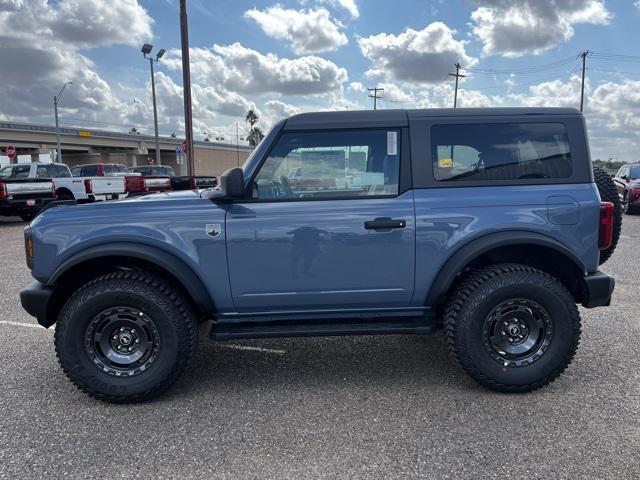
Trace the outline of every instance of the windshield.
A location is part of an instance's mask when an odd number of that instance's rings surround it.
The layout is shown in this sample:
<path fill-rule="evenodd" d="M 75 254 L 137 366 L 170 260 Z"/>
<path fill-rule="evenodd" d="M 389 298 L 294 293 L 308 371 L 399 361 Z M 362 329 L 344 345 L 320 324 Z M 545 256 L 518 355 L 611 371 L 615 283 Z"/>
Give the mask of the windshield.
<path fill-rule="evenodd" d="M 12 166 L 7 166 L 0 170 L 0 178 L 10 179 L 25 179 L 29 177 L 31 165 L 14 165 Z"/>
<path fill-rule="evenodd" d="M 13 166 L 8 166 L 1 169 L 0 170 L 0 178 L 6 178 L 4 179 L 11 178 L 13 169 Z"/>
<path fill-rule="evenodd" d="M 632 166 L 630 169 L 629 178 L 632 179 L 639 179 L 640 177 L 640 166 Z"/>

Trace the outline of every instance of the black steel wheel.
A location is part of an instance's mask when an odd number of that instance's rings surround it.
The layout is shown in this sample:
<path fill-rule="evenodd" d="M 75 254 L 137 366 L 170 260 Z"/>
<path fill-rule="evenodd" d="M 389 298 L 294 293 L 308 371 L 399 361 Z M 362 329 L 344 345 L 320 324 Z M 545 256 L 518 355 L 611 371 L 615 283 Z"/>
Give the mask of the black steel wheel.
<path fill-rule="evenodd" d="M 504 366 L 523 366 L 535 361 L 542 356 L 550 344 L 553 332 L 551 319 L 547 311 L 539 304 L 531 299 L 520 298 L 505 301 L 496 306 L 485 319 L 483 337 L 487 351 L 496 361 Z"/>
<path fill-rule="evenodd" d="M 542 387 L 555 380 L 569 365 L 578 347 L 580 335 L 580 317 L 571 293 L 555 278 L 532 267 L 516 264 L 497 264 L 474 271 L 463 279 L 449 298 L 445 307 L 445 329 L 450 354 L 474 380 L 491 389 L 502 392 L 528 392 Z"/>
<path fill-rule="evenodd" d="M 164 278 L 155 273 L 140 271 L 119 271 L 98 278 L 76 291 L 63 307 L 56 324 L 55 341 L 57 355 L 64 372 L 74 384 L 87 394 L 101 400 L 116 403 L 134 403 L 149 400 L 163 393 L 175 383 L 190 362 L 197 342 L 197 319 L 188 300 Z"/>
<path fill-rule="evenodd" d="M 97 315 L 90 321 L 85 334 L 85 346 L 87 354 L 98 368 L 107 373 L 117 376 L 131 376 L 140 374 L 152 365 L 158 355 L 160 347 L 160 335 L 157 326 L 149 316 L 139 309 L 130 307 L 121 306 L 107 309 Z"/>

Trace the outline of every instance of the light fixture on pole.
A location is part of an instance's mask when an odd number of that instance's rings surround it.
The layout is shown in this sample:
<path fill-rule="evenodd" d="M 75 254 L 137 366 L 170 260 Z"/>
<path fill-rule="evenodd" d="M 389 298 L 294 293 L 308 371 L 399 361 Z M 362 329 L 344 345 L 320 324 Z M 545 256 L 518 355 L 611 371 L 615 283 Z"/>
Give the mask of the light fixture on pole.
<path fill-rule="evenodd" d="M 161 165 L 161 154 L 159 144 L 157 110 L 155 86 L 154 70 L 153 63 L 159 61 L 166 51 L 164 49 L 160 49 L 156 55 L 155 60 L 150 54 L 153 48 L 153 46 L 149 44 L 144 44 L 141 49 L 144 58 L 149 60 L 152 88 L 153 109 L 154 117 L 155 142 L 156 160 L 156 165 Z"/>
<path fill-rule="evenodd" d="M 54 96 L 54 107 L 56 130 L 56 140 L 57 148 L 56 161 L 61 163 L 62 157 L 61 148 L 60 133 L 58 111 L 58 105 L 62 95 L 67 85 L 71 85 L 73 84 L 72 80 L 64 84 L 58 94 L 58 95 Z"/>

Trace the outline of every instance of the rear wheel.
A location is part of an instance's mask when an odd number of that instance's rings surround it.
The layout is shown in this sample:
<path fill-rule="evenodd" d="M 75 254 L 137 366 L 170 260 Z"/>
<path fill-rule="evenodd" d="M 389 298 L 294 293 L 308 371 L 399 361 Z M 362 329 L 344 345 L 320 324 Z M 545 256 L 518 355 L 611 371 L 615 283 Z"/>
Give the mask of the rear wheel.
<path fill-rule="evenodd" d="M 187 300 L 163 278 L 151 273 L 138 271 L 128 271 L 109 274 L 95 280 L 78 290 L 63 307 L 56 326 L 55 341 L 57 356 L 64 371 L 73 383 L 90 396 L 109 402 L 120 403 L 142 402 L 158 396 L 173 385 L 190 362 L 196 346 L 196 319 Z"/>
<path fill-rule="evenodd" d="M 580 318 L 573 297 L 558 280 L 534 268 L 516 264 L 501 264 L 474 271 L 461 282 L 447 303 L 445 311 L 445 329 L 450 353 L 459 364 L 474 380 L 491 389 L 502 392 L 527 392 L 543 387 L 557 378 L 571 362 L 579 343 L 580 333 Z"/>
<path fill-rule="evenodd" d="M 614 252 L 618 242 L 622 225 L 622 206 L 616 186 L 611 177 L 606 171 L 598 167 L 593 167 L 594 179 L 602 201 L 611 202 L 614 206 L 613 240 L 610 246 L 606 249 L 600 251 L 600 258 L 599 263 L 600 265 L 606 262 Z"/>

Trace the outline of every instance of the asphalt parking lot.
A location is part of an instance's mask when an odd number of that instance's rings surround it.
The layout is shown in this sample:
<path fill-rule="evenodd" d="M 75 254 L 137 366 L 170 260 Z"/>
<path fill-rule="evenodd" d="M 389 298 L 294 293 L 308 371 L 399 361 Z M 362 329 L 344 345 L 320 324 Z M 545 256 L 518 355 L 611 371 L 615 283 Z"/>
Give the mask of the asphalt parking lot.
<path fill-rule="evenodd" d="M 80 393 L 63 375 L 55 358 L 52 332 L 41 328 L 21 308 L 17 291 L 31 279 L 23 258 L 22 221 L 0 218 L 0 478 L 297 478 L 546 478 L 561 479 L 594 478 L 640 479 L 640 275 L 640 217 L 625 216 L 621 241 L 612 259 L 602 269 L 616 276 L 617 286 L 612 308 L 583 310 L 583 337 L 575 362 L 561 378 L 543 390 L 523 395 L 502 395 L 485 390 L 466 377 L 449 359 L 442 335 L 290 339 L 212 343 L 206 339 L 206 325 L 195 361 L 181 381 L 166 396 L 147 404 L 128 406 L 105 405 Z"/>

